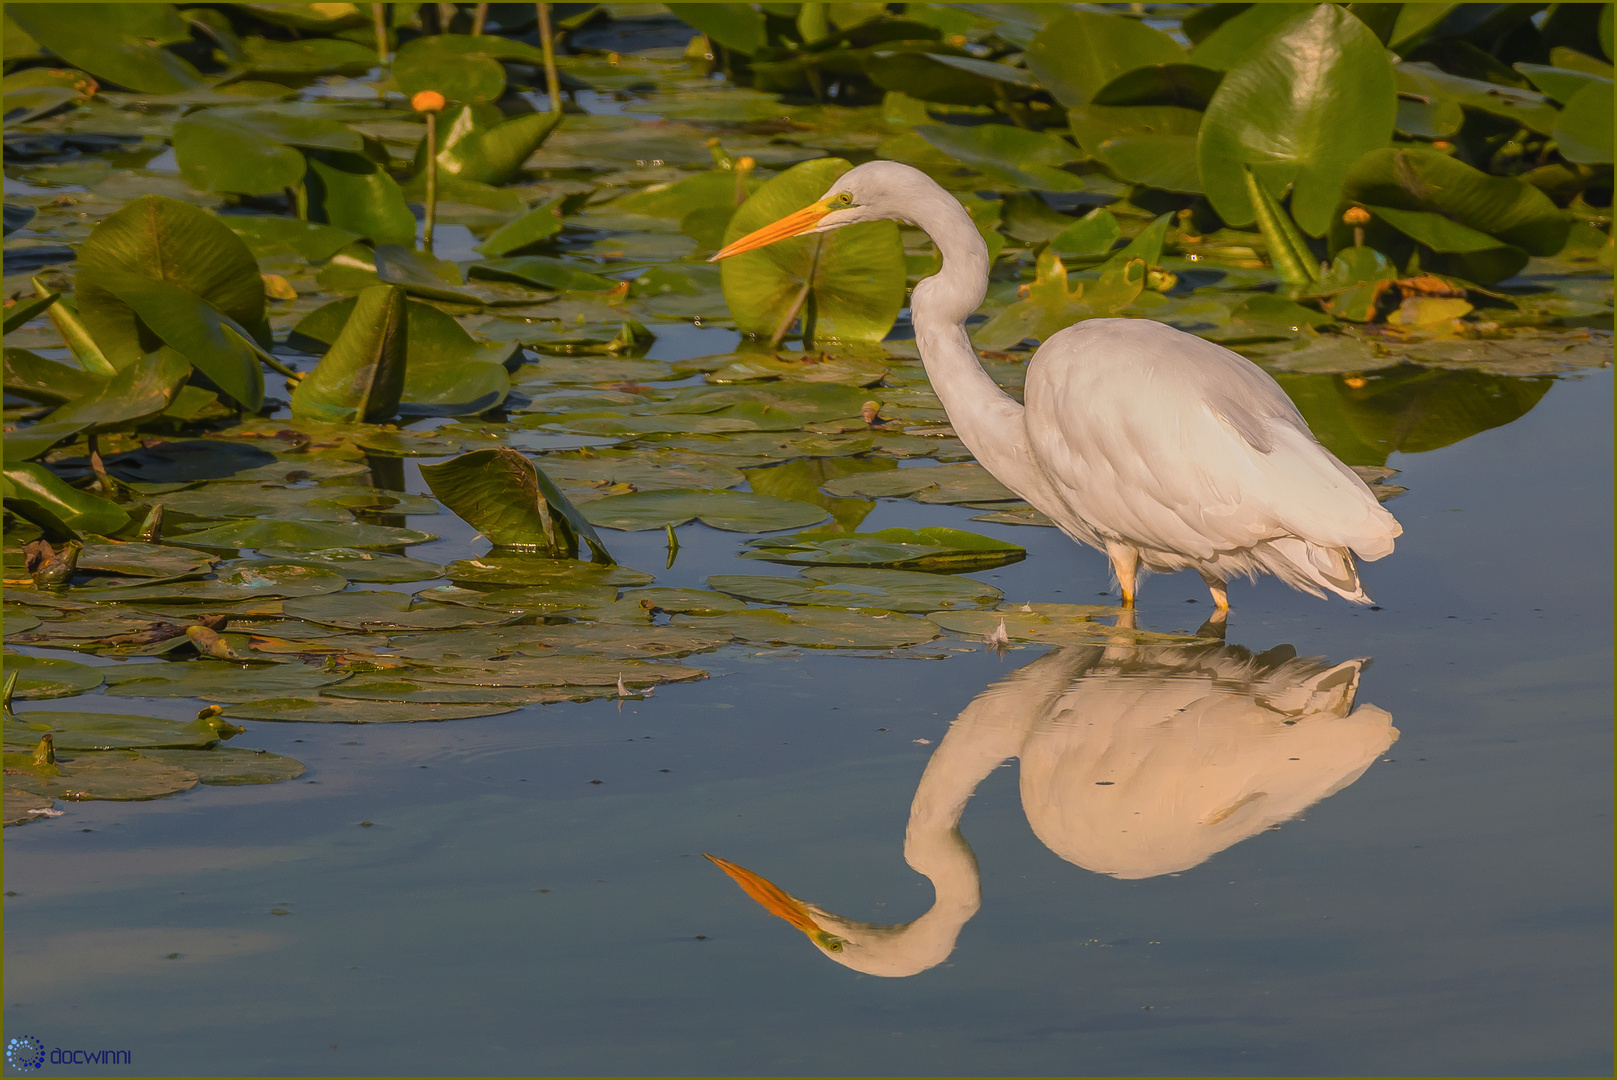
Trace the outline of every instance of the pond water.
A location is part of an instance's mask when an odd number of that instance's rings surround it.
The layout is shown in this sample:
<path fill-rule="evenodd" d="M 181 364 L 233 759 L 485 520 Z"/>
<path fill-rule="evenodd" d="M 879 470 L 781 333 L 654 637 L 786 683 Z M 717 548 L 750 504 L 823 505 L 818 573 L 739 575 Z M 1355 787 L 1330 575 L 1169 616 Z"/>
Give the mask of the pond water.
<path fill-rule="evenodd" d="M 703 659 L 714 677 L 638 700 L 528 707 L 507 715 L 425 725 L 250 725 L 253 743 L 309 764 L 298 782 L 253 788 L 205 788 L 159 802 L 63 804 L 65 817 L 6 833 L 6 1027 L 61 1044 L 130 1049 L 140 1070 L 166 1074 L 669 1073 L 1272 1073 L 1593 1074 L 1610 1068 L 1611 374 L 1561 378 L 1525 418 L 1437 451 L 1394 458 L 1410 491 L 1392 504 L 1407 528 L 1396 555 L 1367 571 L 1380 611 L 1319 602 L 1268 581 L 1236 590 L 1228 641 L 1187 662 L 1133 649 L 974 648 L 938 662 L 734 646 Z M 970 524 L 1029 546 L 1028 560 L 981 574 L 1014 600 L 1081 601 L 1106 589 L 1104 560 L 1046 530 Z M 702 852 L 742 866 L 843 918 L 908 930 L 845 929 L 842 954 L 826 952 L 742 893 Z M 731 533 L 693 532 L 662 584 L 695 586 L 714 571 L 750 572 Z M 1207 603 L 1198 583 L 1183 574 L 1147 583 L 1141 626 L 1190 629 Z M 1324 670 L 1363 657 L 1355 713 L 1319 738 L 1274 717 L 1336 707 Z M 1183 803 L 1257 788 L 1269 797 L 1228 809 L 1219 837 L 1200 837 Z M 887 502 L 866 525 L 963 524 L 970 510 Z M 625 563 L 658 565 L 660 534 L 612 534 Z M 1283 645 L 1320 664 L 1251 661 Z M 904 864 L 907 823 L 914 855 L 939 888 Z M 143 711 L 184 716 L 172 699 L 150 699 Z M 1145 841 L 1124 839 L 1126 818 L 1140 817 Z"/>

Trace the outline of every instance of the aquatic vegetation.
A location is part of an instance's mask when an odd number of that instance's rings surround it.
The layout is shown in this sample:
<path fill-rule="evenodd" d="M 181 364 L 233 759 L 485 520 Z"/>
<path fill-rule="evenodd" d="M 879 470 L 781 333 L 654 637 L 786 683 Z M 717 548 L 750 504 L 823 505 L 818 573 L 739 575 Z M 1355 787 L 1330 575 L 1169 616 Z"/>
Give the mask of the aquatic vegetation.
<path fill-rule="evenodd" d="M 926 381 L 904 318 L 905 290 L 937 264 L 921 234 L 888 222 L 780 244 L 710 267 L 722 244 L 812 201 L 852 162 L 884 157 L 920 167 L 958 195 L 987 241 L 994 269 L 975 339 L 993 379 L 1018 394 L 1031 344 L 1080 317 L 1156 318 L 1243 352 L 1274 372 L 1326 445 L 1392 496 L 1387 455 L 1435 449 L 1516 419 L 1534 406 L 1556 372 L 1610 362 L 1612 161 L 1610 5 L 1504 5 L 1472 18 L 1448 5 L 1224 5 L 1105 12 L 1036 5 L 677 5 L 631 41 L 603 7 L 558 20 L 542 36 L 534 7 L 497 4 L 479 26 L 472 6 L 394 4 L 379 24 L 359 5 L 30 4 L 5 9 L 5 655 L 7 824 L 38 818 L 59 798 L 153 798 L 204 783 L 270 782 L 299 774 L 298 762 L 224 745 L 240 723 L 443 721 L 700 679 L 702 653 L 753 645 L 909 651 L 947 634 L 974 645 L 1112 640 L 1096 609 L 1023 604 L 963 575 L 1026 557 L 1015 543 L 952 528 L 859 530 L 879 499 L 968 507 L 989 524 L 1049 525 L 969 460 Z M 720 544 L 799 576 L 717 574 L 702 589 L 658 583 L 668 569 L 618 566 L 597 529 L 663 531 L 670 567 L 690 546 Z M 225 707 L 192 722 L 54 708 L 84 693 Z M 411 549 L 469 529 L 484 539 L 451 552 Z"/>

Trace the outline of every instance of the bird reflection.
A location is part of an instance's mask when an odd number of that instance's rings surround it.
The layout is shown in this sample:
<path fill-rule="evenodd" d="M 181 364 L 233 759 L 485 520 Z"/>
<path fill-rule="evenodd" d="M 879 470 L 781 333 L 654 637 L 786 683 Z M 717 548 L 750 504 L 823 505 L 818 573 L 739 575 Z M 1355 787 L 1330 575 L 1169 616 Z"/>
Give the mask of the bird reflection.
<path fill-rule="evenodd" d="M 1332 665 L 1318 658 L 1299 658 L 1289 644 L 1255 655 L 1245 648 L 1212 642 L 1186 647 L 1072 646 L 1053 651 L 986 689 L 960 714 L 930 760 L 913 799 L 904 848 L 907 863 L 933 883 L 936 898 L 931 910 L 907 924 L 883 925 L 852 921 L 797 898 L 742 866 L 708 855 L 758 903 L 804 932 L 830 959 L 866 974 L 897 977 L 916 974 L 943 962 L 982 900 L 976 857 L 957 827 L 967 802 L 982 779 L 1008 758 L 1019 758 L 1023 809 L 1034 832 L 1051 851 L 1085 869 L 1123 879 L 1141 879 L 1187 869 L 1353 783 L 1399 737 L 1387 711 L 1354 703 L 1365 658 Z"/>

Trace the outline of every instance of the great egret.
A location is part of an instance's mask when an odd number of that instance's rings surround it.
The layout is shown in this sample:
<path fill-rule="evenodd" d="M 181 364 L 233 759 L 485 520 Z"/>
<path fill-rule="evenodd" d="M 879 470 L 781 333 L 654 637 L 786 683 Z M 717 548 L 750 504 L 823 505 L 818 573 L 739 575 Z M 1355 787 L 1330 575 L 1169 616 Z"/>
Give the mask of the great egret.
<path fill-rule="evenodd" d="M 850 920 L 794 897 L 763 877 L 727 860 L 707 855 L 767 910 L 799 928 L 828 959 L 867 974 L 906 977 L 935 966 L 950 954 L 960 931 L 981 906 L 977 859 L 959 831 L 960 818 L 978 784 L 1009 757 L 1019 759 L 1022 808 L 1039 841 L 1067 862 L 1120 879 L 1141 879 L 1188 869 L 1352 784 L 1399 737 L 1388 713 L 1372 705 L 1354 706 L 1364 659 L 1334 665 L 1281 646 L 1254 657 L 1247 649 L 1211 643 L 1197 647 L 1071 646 L 1051 652 L 981 692 L 959 715 L 929 761 L 913 798 L 904 844 L 905 861 L 934 884 L 935 903 L 913 922 L 886 926 Z"/>
<path fill-rule="evenodd" d="M 1133 604 L 1140 573 L 1196 569 L 1210 589 L 1220 615 L 1229 608 L 1226 583 L 1231 576 L 1272 573 L 1289 585 L 1323 598 L 1326 590 L 1361 605 L 1371 602 L 1360 584 L 1355 559 L 1375 560 L 1391 553 L 1401 527 L 1357 476 L 1320 444 L 1280 386 L 1259 367 L 1231 351 L 1171 327 L 1143 319 L 1092 319 L 1052 334 L 1032 356 L 1025 383 L 1025 407 L 1001 390 L 981 367 L 963 324 L 985 298 L 989 262 L 985 242 L 960 203 L 924 173 L 902 164 L 877 160 L 850 169 L 814 204 L 740 238 L 711 257 L 717 261 L 785 239 L 880 219 L 894 219 L 923 229 L 941 252 L 942 269 L 913 289 L 911 314 L 923 366 L 959 437 L 989 472 L 1073 538 L 1107 553 L 1127 607 Z"/>

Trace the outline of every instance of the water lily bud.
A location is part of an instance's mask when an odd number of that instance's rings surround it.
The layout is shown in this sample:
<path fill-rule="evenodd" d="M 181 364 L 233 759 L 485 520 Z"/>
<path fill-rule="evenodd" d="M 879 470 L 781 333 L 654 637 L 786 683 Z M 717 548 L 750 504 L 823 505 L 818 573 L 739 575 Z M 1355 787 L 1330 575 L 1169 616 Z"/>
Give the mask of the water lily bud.
<path fill-rule="evenodd" d="M 863 402 L 861 412 L 862 420 L 867 424 L 872 425 L 880 422 L 880 413 L 881 403 L 874 400 Z"/>
<path fill-rule="evenodd" d="M 426 90 L 416 93 L 411 99 L 411 108 L 418 112 L 435 112 L 440 111 L 446 106 L 446 99 L 441 93 L 431 90 Z"/>

